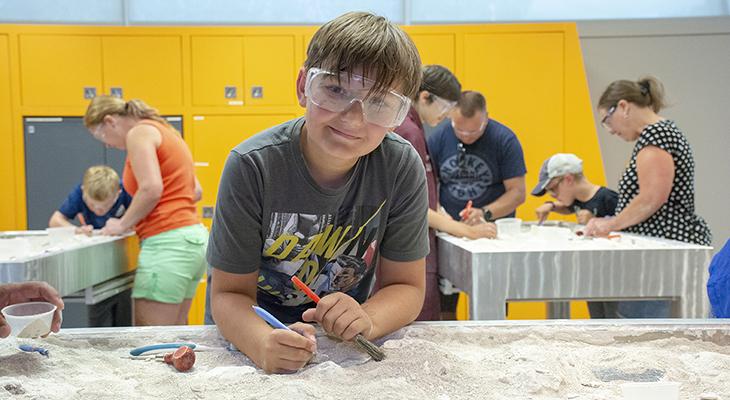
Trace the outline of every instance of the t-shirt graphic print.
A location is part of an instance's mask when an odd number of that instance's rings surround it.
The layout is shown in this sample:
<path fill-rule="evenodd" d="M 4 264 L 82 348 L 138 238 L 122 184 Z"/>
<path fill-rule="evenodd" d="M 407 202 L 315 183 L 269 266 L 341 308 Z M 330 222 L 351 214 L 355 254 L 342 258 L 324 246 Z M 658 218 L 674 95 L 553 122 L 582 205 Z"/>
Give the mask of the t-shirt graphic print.
<path fill-rule="evenodd" d="M 299 278 L 321 297 L 333 292 L 343 292 L 363 302 L 371 289 L 372 279 L 363 279 L 372 277 L 374 270 L 381 206 L 374 210 L 370 207 L 359 207 L 360 212 L 354 212 L 343 220 L 352 222 L 345 225 L 337 225 L 335 216 L 282 213 L 275 213 L 271 216 L 269 234 L 266 240 L 262 256 L 263 264 L 259 274 L 259 299 L 269 297 L 277 298 L 277 302 L 285 306 L 300 306 L 311 301 L 304 293 L 290 283 L 291 277 L 295 275 Z"/>

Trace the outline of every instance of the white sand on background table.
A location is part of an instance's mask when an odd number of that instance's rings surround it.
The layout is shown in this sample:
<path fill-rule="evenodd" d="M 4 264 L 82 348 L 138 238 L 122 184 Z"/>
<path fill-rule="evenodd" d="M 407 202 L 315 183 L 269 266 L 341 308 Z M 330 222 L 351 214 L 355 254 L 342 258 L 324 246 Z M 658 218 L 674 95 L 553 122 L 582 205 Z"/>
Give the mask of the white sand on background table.
<path fill-rule="evenodd" d="M 121 330 L 117 333 L 61 333 L 42 340 L 21 340 L 50 349 L 51 357 L 14 351 L 11 340 L 0 340 L 0 399 L 70 399 L 128 398 L 288 399 L 297 398 L 318 399 L 621 399 L 619 384 L 628 380 L 641 381 L 663 380 L 681 382 L 681 399 L 698 399 L 701 393 L 714 392 L 730 400 L 730 332 L 714 327 L 703 330 L 611 325 L 603 326 L 464 326 L 418 325 L 403 329 L 383 344 L 388 359 L 379 363 L 370 361 L 348 343 L 338 343 L 320 336 L 318 354 L 314 362 L 298 373 L 287 375 L 267 375 L 254 367 L 246 357 L 235 351 L 225 350 L 225 343 L 213 328 L 202 328 L 198 331 Z M 181 374 L 161 362 L 122 359 L 131 347 L 170 341 L 193 341 L 200 344 L 219 347 L 219 351 L 198 352 L 194 370 Z"/>

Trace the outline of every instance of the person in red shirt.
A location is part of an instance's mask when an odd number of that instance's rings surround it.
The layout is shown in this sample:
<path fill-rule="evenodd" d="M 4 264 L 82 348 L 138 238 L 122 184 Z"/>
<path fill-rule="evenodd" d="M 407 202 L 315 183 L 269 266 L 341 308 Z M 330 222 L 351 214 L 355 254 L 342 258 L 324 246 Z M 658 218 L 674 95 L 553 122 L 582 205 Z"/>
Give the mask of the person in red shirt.
<path fill-rule="evenodd" d="M 452 219 L 439 205 L 437 176 L 429 156 L 423 124 L 435 126 L 443 121 L 456 104 L 461 94 L 461 85 L 452 72 L 440 65 L 427 65 L 422 68 L 422 82 L 406 118 L 395 132 L 412 144 L 420 156 L 425 168 L 429 201 L 428 219 L 429 229 L 430 252 L 426 259 L 426 293 L 423 308 L 417 320 L 440 320 L 440 302 L 437 245 L 435 231 L 439 230 L 455 236 L 472 238 L 493 238 L 497 235 L 494 224 L 485 222 L 471 225 Z"/>

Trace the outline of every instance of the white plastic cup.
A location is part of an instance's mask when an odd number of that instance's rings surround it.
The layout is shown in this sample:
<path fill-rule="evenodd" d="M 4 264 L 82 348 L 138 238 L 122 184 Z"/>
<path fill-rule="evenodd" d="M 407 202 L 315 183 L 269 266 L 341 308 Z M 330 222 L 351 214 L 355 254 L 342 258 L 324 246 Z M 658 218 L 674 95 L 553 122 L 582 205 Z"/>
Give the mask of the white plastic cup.
<path fill-rule="evenodd" d="M 52 241 L 61 242 L 73 238 L 75 234 L 76 226 L 69 226 L 67 227 L 50 227 L 45 229 L 49 237 Z"/>
<path fill-rule="evenodd" d="M 497 234 L 498 238 L 513 237 L 519 235 L 521 232 L 522 219 L 518 218 L 503 218 L 495 221 L 497 229 Z"/>
<path fill-rule="evenodd" d="M 679 400 L 679 393 L 680 383 L 676 382 L 631 382 L 627 383 L 621 384 L 621 389 L 623 394 L 624 400 Z"/>
<path fill-rule="evenodd" d="M 11 336 L 22 338 L 34 338 L 50 334 L 54 313 L 58 307 L 54 304 L 46 302 L 25 302 L 11 305 L 4 307 L 1 311 L 6 321 L 11 328 Z"/>

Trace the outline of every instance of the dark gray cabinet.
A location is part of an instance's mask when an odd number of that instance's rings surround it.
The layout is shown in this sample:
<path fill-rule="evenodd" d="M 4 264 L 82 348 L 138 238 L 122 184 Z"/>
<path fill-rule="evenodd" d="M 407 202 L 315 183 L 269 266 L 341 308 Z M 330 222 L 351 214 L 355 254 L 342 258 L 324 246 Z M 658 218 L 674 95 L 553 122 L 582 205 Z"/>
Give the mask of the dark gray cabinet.
<path fill-rule="evenodd" d="M 51 215 L 61 204 L 75 185 L 79 184 L 85 170 L 92 165 L 105 164 L 110 166 L 122 175 L 126 152 L 111 148 L 107 148 L 88 133 L 80 117 L 25 117 L 24 125 L 27 222 L 28 230 L 45 229 Z M 166 117 L 171 124 L 182 133 L 182 118 L 178 116 Z"/>

